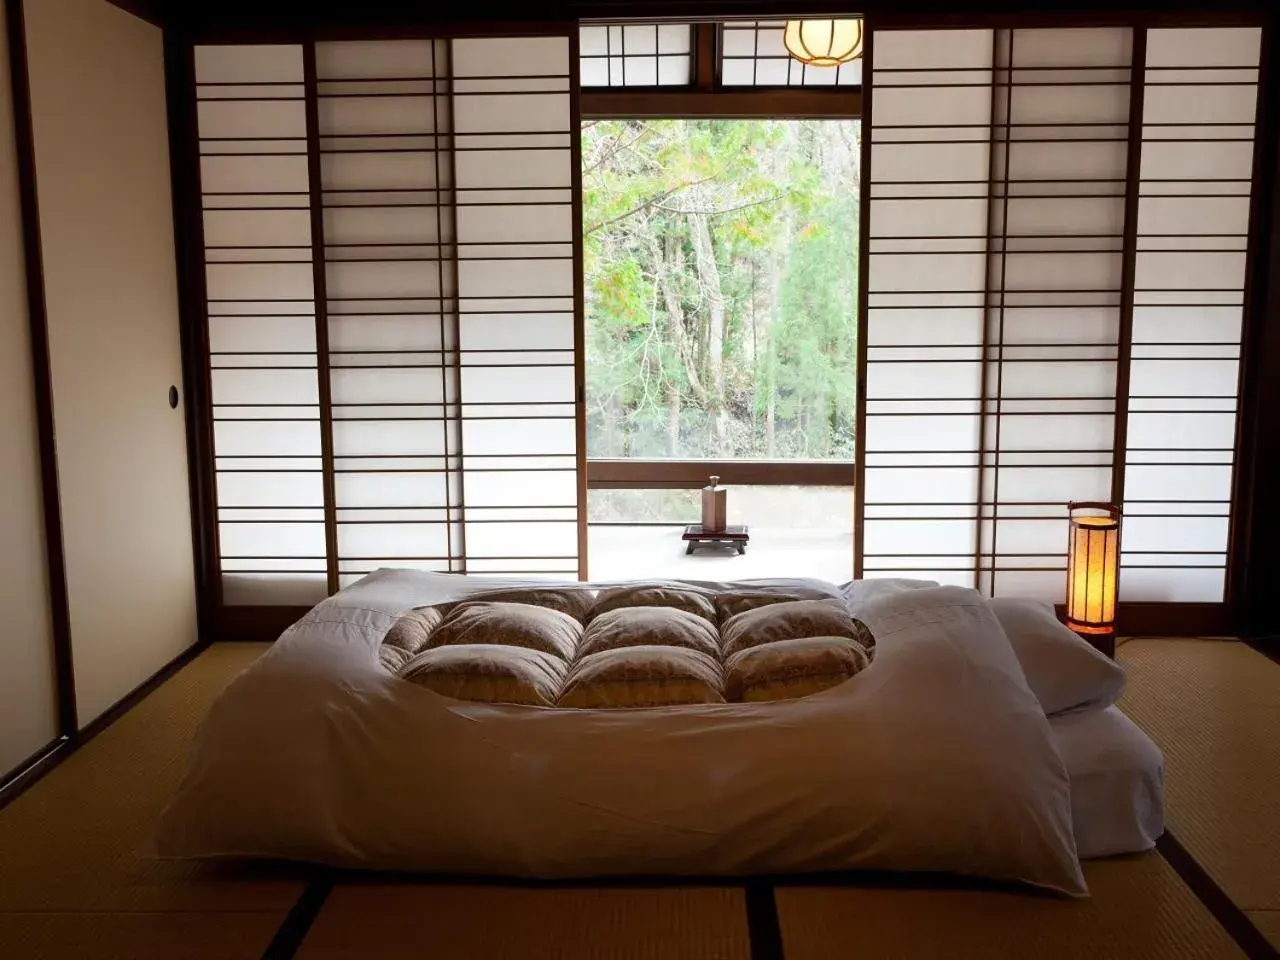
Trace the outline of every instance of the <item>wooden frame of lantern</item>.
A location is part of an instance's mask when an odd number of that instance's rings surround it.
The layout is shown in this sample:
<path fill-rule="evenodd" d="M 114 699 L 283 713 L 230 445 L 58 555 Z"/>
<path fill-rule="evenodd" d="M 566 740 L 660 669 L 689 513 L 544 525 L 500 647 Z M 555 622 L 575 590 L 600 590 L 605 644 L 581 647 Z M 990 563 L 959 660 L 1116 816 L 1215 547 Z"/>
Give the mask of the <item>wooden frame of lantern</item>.
<path fill-rule="evenodd" d="M 1069 527 L 1066 611 L 1066 626 L 1113 656 L 1118 589 L 1121 508 L 1115 504 L 1099 502 L 1072 502 L 1068 505 Z"/>

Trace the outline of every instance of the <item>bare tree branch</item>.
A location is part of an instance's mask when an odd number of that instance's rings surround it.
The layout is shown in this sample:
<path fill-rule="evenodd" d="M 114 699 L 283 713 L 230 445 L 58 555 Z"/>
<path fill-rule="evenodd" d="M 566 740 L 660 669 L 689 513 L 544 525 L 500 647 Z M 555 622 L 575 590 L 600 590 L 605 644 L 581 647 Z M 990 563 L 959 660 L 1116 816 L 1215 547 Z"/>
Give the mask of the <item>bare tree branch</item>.
<path fill-rule="evenodd" d="M 584 229 L 583 236 L 588 236 L 603 228 L 659 205 L 665 199 L 693 186 L 715 179 L 714 177 L 708 177 L 685 182 L 646 200 L 630 210 Z"/>
<path fill-rule="evenodd" d="M 784 198 L 784 194 L 760 199 L 722 209 L 698 210 L 689 210 L 666 206 L 656 202 L 651 204 L 659 209 L 678 214 L 689 216 L 717 217 L 751 207 L 775 202 Z M 657 199 L 665 199 L 664 196 Z"/>

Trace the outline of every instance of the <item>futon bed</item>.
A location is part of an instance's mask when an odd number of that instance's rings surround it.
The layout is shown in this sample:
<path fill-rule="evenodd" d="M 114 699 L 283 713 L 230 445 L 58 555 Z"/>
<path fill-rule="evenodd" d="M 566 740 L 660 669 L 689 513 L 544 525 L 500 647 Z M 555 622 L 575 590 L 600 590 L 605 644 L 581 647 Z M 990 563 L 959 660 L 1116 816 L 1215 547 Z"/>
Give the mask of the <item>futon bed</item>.
<path fill-rule="evenodd" d="M 554 879 L 612 876 L 726 876 L 856 870 L 946 872 L 1022 883 L 1073 896 L 1087 895 L 1078 859 L 1148 850 L 1162 831 L 1162 760 L 1156 747 L 1112 705 L 1124 687 L 1120 668 L 1056 623 L 1047 605 L 982 598 L 976 591 L 915 581 L 778 580 L 722 583 L 666 581 L 605 585 L 521 581 L 382 569 L 317 605 L 218 698 L 197 737 L 188 771 L 158 830 L 157 853 L 174 858 L 286 858 L 351 868 Z"/>

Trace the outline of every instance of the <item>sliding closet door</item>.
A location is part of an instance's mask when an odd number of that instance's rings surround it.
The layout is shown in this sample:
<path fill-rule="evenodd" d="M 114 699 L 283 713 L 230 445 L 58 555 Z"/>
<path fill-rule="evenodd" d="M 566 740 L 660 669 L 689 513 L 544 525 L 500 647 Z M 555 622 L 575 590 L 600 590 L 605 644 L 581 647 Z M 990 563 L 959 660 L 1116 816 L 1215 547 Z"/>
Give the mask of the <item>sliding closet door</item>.
<path fill-rule="evenodd" d="M 59 735 L 47 561 L 44 535 L 40 458 L 37 440 L 35 393 L 24 270 L 25 260 L 19 199 L 13 105 L 4 23 L 0 22 L 0 545 L 0 608 L 5 612 L 0 635 L 0 697 L 4 719 L 0 726 L 0 779 L 47 745 Z"/>
<path fill-rule="evenodd" d="M 198 47 L 196 69 L 223 604 L 301 606 L 384 566 L 455 572 L 572 577 L 578 572 L 579 503 L 574 188 L 576 176 L 570 41 L 567 35 Z"/>
<path fill-rule="evenodd" d="M 102 0 L 45 0 L 24 3 L 52 384 L 55 435 L 78 718 L 83 727 L 196 642 L 196 607 L 185 421 L 180 402 L 171 408 L 169 388 L 183 384 L 162 30 Z"/>

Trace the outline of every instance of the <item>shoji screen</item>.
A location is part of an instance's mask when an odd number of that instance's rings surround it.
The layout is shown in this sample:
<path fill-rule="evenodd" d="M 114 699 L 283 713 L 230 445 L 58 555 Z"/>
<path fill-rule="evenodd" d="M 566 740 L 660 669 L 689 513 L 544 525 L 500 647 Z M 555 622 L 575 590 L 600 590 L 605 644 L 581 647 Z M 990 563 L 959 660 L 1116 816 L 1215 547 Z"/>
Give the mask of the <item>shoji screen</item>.
<path fill-rule="evenodd" d="M 457 418 L 457 344 L 448 43 L 442 40 L 321 43 L 316 46 L 317 112 L 323 198 L 323 234 L 332 419 L 338 572 L 342 586 L 382 565 L 444 570 L 462 570 L 463 546 L 460 522 L 460 433 Z"/>
<path fill-rule="evenodd" d="M 569 42 L 563 37 L 458 40 L 453 43 L 464 515 L 467 571 L 575 576 L 578 569 L 578 503 L 575 344 L 575 227 L 576 126 L 573 121 Z"/>
<path fill-rule="evenodd" d="M 225 604 L 306 604 L 380 566 L 529 575 L 576 575 L 578 568 L 577 382 L 572 61 L 569 36 L 315 43 L 306 45 L 197 48 L 197 70 L 220 545 Z"/>
<path fill-rule="evenodd" d="M 1228 545 L 1260 31 L 1112 28 L 876 31 L 872 46 L 871 148 L 861 570 L 868 576 L 918 576 L 977 586 L 986 593 L 1061 599 L 1065 571 L 1066 501 L 1124 499 L 1122 599 L 1221 602 Z"/>
<path fill-rule="evenodd" d="M 303 54 L 301 45 L 275 46 L 204 46 L 196 49 L 197 105 L 204 229 L 219 550 L 225 603 L 312 604 L 327 593 L 326 539 L 312 255 Z"/>
<path fill-rule="evenodd" d="M 1130 600 L 1223 601 L 1230 517 L 1247 241 L 1253 160 L 1260 38 L 1258 28 L 1149 30 L 1147 41 L 1131 371 L 1124 497 L 1126 519 L 1122 542 L 1121 598 Z"/>
<path fill-rule="evenodd" d="M 862 571 L 866 576 L 906 576 L 972 585 L 975 577 L 983 338 L 991 149 L 993 41 L 991 31 L 884 31 L 873 35 L 874 81 L 871 118 L 870 215 L 863 482 Z"/>
<path fill-rule="evenodd" d="M 996 69 L 993 76 L 992 195 L 989 211 L 988 285 L 984 353 L 984 417 L 981 430 L 979 587 L 988 594 L 1057 597 L 1062 593 L 1067 560 L 1063 504 L 1070 500 L 1111 500 L 1123 271 L 1133 31 L 1122 27 L 1100 29 L 1025 29 L 995 31 Z"/>

